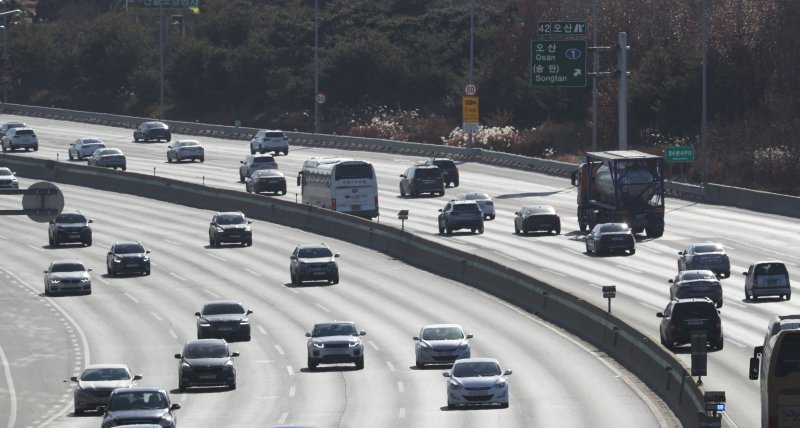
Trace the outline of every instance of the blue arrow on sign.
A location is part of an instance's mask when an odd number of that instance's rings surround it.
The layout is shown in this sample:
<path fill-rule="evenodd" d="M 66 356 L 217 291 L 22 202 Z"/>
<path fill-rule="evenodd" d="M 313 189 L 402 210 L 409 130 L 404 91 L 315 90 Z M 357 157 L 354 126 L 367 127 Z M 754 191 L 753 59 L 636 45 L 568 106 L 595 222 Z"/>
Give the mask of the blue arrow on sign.
<path fill-rule="evenodd" d="M 576 60 L 580 58 L 582 55 L 581 49 L 577 48 L 572 48 L 565 51 L 565 57 L 572 60 Z"/>

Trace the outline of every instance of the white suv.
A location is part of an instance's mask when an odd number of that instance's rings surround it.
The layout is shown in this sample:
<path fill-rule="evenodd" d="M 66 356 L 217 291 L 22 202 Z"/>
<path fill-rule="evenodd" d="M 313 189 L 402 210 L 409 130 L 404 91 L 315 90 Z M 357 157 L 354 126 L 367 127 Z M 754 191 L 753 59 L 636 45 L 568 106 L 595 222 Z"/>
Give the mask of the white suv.
<path fill-rule="evenodd" d="M 284 155 L 288 155 L 289 148 L 288 143 L 288 139 L 282 130 L 266 130 L 261 130 L 250 140 L 250 151 L 252 155 L 258 152 L 262 154 L 272 151 L 275 155 L 282 151 Z"/>
<path fill-rule="evenodd" d="M 358 331 L 352 321 L 328 321 L 315 324 L 312 331 L 305 334 L 309 339 L 307 343 L 308 355 L 307 365 L 309 370 L 315 370 L 319 364 L 354 363 L 357 369 L 364 369 L 364 346 L 360 337 L 366 334 L 364 330 Z"/>
<path fill-rule="evenodd" d="M 38 139 L 33 129 L 26 127 L 10 128 L 2 139 L 2 151 L 4 152 L 8 150 L 25 149 L 25 151 L 32 149 L 34 151 L 38 151 Z"/>

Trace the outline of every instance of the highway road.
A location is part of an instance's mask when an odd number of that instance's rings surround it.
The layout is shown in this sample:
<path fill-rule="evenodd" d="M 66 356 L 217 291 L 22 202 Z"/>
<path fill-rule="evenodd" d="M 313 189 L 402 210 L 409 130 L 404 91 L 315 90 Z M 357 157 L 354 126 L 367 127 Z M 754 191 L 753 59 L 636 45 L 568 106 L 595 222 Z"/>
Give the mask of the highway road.
<path fill-rule="evenodd" d="M 640 427 L 673 426 L 676 422 L 667 408 L 634 377 L 593 347 L 507 304 L 468 287 L 416 269 L 378 253 L 343 242 L 256 220 L 253 247 L 208 247 L 207 228 L 212 212 L 85 188 L 61 185 L 68 209 L 79 209 L 93 219 L 93 246 L 65 245 L 56 249 L 47 246 L 47 226 L 22 217 L 1 217 L 0 237 L 4 249 L 0 269 L 2 279 L 0 321 L 0 427 L 98 427 L 99 415 L 73 416 L 72 383 L 63 382 L 88 363 L 123 362 L 144 376 L 139 385 L 164 387 L 183 408 L 177 412 L 181 427 L 263 427 L 280 422 L 306 422 L 321 427 L 484 427 L 567 426 Z M 413 337 L 422 325 L 437 322 L 457 322 L 473 335 L 473 356 L 494 356 L 515 373 L 511 376 L 511 407 L 447 411 L 443 367 L 419 370 L 414 367 Z M 196 333 L 194 314 L 206 300 L 236 298 L 252 310 L 253 340 L 231 344 L 237 352 L 238 389 L 194 389 L 182 394 L 177 388 L 177 361 L 172 357 Z M 350 366 L 325 366 L 313 373 L 306 369 L 305 333 L 315 322 L 329 319 L 352 320 L 367 331 L 365 370 L 355 370 Z M 288 256 L 297 243 L 323 240 L 340 254 L 341 282 L 337 285 L 289 285 Z M 93 294 L 45 297 L 41 274 L 51 260 L 77 258 L 93 268 Z M 107 277 L 104 254 L 115 240 L 139 240 L 151 250 L 152 276 Z M 18 209 L 18 196 L 0 199 L 0 209 Z M 23 179 L 21 187 L 28 187 L 34 180 Z"/>
<path fill-rule="evenodd" d="M 666 307 L 669 285 L 666 281 L 677 273 L 677 252 L 692 242 L 713 241 L 722 243 L 732 258 L 732 276 L 722 281 L 726 300 L 721 312 L 726 339 L 724 350 L 709 354 L 708 376 L 703 378 L 706 390 L 725 390 L 728 398 L 726 420 L 730 426 L 754 427 L 759 425 L 758 383 L 747 379 L 747 366 L 753 347 L 760 344 L 769 318 L 776 314 L 799 313 L 797 299 L 788 302 L 766 299 L 753 303 L 744 300 L 742 273 L 753 260 L 780 259 L 787 263 L 792 277 L 799 278 L 800 225 L 797 219 L 671 198 L 667 200 L 666 229 L 663 237 L 653 240 L 642 237 L 633 256 L 592 257 L 584 253 L 583 235 L 577 231 L 575 192 L 566 178 L 467 162 L 460 163 L 461 187 L 447 189 L 446 197 L 399 198 L 399 175 L 409 165 L 422 158 L 381 153 L 343 151 L 292 146 L 289 155 L 276 157 L 278 164 L 288 177 L 289 193 L 284 197 L 294 201 L 298 195 L 292 181 L 303 161 L 312 156 L 343 155 L 372 161 L 378 173 L 382 222 L 400 225 L 395 214 L 401 209 L 409 209 L 410 217 L 405 224 L 406 229 L 426 238 L 482 255 L 533 275 L 600 306 L 606 306 L 599 287 L 605 285 L 617 285 L 617 297 L 612 304 L 615 313 L 657 342 L 659 320 L 654 314 Z M 248 142 L 209 138 L 199 138 L 206 148 L 206 163 L 166 164 L 166 143 L 132 143 L 132 130 L 6 115 L 5 120 L 23 120 L 32 125 L 39 134 L 41 150 L 27 155 L 65 161 L 67 144 L 77 136 L 97 135 L 110 147 L 120 147 L 129 156 L 129 170 L 226 188 L 244 189 L 238 181 L 238 163 L 248 152 Z M 486 234 L 458 233 L 448 238 L 437 234 L 436 214 L 446 201 L 462 191 L 484 191 L 494 197 L 498 219 L 486 223 Z M 513 235 L 513 213 L 523 204 L 553 204 L 562 216 L 562 236 L 533 235 L 524 237 Z M 686 365 L 690 365 L 687 347 L 677 352 Z"/>

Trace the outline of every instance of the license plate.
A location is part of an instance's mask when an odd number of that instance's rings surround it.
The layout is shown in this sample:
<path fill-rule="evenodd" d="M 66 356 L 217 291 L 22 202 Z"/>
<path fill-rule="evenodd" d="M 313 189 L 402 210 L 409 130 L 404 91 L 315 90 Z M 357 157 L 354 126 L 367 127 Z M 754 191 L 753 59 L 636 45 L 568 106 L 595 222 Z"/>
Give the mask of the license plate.
<path fill-rule="evenodd" d="M 687 325 L 694 326 L 701 325 L 703 324 L 703 320 L 688 320 L 686 321 Z"/>
<path fill-rule="evenodd" d="M 325 272 L 319 271 L 315 272 L 313 272 L 313 275 L 316 276 L 321 276 L 325 274 Z"/>
<path fill-rule="evenodd" d="M 218 330 L 222 332 L 232 331 L 232 327 L 220 327 Z"/>
<path fill-rule="evenodd" d="M 485 396 L 489 395 L 489 392 L 487 391 L 467 391 L 463 394 L 466 396 Z"/>
<path fill-rule="evenodd" d="M 352 205 L 352 210 L 361 210 L 361 205 Z"/>
<path fill-rule="evenodd" d="M 204 380 L 211 380 L 216 379 L 216 375 L 212 374 L 204 374 L 199 376 L 199 379 Z"/>
<path fill-rule="evenodd" d="M 231 238 L 238 238 L 241 236 L 238 234 L 232 234 L 228 236 Z"/>
<path fill-rule="evenodd" d="M 800 407 L 795 406 L 789 407 L 781 406 L 778 410 L 778 428 L 796 428 L 800 427 Z"/>
<path fill-rule="evenodd" d="M 770 279 L 767 281 L 767 285 L 777 285 L 778 281 L 774 279 Z"/>
<path fill-rule="evenodd" d="M 621 237 L 613 237 L 612 236 L 611 241 L 621 241 L 624 239 Z"/>
<path fill-rule="evenodd" d="M 71 234 L 70 233 L 69 238 L 80 238 L 80 234 Z"/>
<path fill-rule="evenodd" d="M 128 267 L 136 267 L 139 265 L 136 263 L 129 263 L 125 265 Z"/>

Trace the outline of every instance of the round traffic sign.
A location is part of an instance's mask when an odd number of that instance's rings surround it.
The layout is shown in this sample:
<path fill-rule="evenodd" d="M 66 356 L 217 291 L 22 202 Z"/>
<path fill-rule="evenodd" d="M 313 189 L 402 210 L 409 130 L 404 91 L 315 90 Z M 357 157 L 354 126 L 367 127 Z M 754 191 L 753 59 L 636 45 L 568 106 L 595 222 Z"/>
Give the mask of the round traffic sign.
<path fill-rule="evenodd" d="M 62 212 L 65 203 L 63 194 L 57 186 L 49 182 L 41 181 L 35 183 L 28 187 L 28 190 L 37 190 L 49 193 L 41 194 L 37 194 L 31 193 L 23 194 L 22 201 L 23 210 L 29 210 L 28 217 L 35 222 L 47 222 L 53 219 Z"/>
<path fill-rule="evenodd" d="M 477 85 L 474 83 L 467 83 L 464 87 L 464 94 L 467 96 L 473 96 L 477 95 L 478 89 Z"/>
<path fill-rule="evenodd" d="M 315 102 L 320 105 L 325 104 L 327 100 L 327 99 L 326 95 L 322 92 L 318 92 L 315 96 Z"/>

